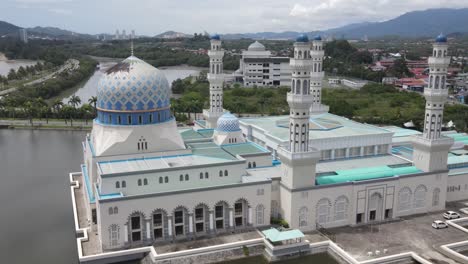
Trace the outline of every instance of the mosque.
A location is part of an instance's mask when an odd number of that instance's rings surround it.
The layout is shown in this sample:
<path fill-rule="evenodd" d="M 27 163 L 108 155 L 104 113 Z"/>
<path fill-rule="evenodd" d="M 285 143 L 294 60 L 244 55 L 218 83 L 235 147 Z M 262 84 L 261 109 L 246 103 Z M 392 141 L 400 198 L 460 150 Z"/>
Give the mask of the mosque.
<path fill-rule="evenodd" d="M 404 216 L 442 210 L 447 202 L 468 198 L 468 152 L 464 146 L 468 144 L 468 135 L 454 132 L 442 132 L 442 114 L 448 92 L 444 84 L 450 59 L 447 55 L 447 38 L 442 35 L 437 37 L 433 45 L 433 55 L 429 58 L 430 72 L 429 83 L 424 93 L 426 100 L 424 133 L 395 127 L 379 127 L 360 123 L 328 113 L 328 107 L 321 103 L 323 45 L 320 36 L 311 40 L 305 35 L 300 35 L 294 44 L 294 57 L 289 60 L 291 72 L 291 89 L 286 98 L 290 108 L 289 116 L 249 118 L 238 118 L 223 108 L 223 52 L 220 36 L 213 35 L 210 42 L 209 58 L 210 108 L 203 111 L 204 120 L 196 120 L 194 128 L 178 128 L 170 107 L 170 87 L 163 73 L 156 68 L 132 55 L 108 70 L 98 84 L 97 118 L 82 145 L 84 158 L 81 171 L 85 193 L 83 200 L 75 201 L 84 205 L 87 217 L 103 251 L 137 247 L 156 243 L 242 231 L 270 225 L 270 218 L 280 218 L 286 220 L 292 228 L 309 231 L 322 227 L 326 228 L 371 223 Z"/>

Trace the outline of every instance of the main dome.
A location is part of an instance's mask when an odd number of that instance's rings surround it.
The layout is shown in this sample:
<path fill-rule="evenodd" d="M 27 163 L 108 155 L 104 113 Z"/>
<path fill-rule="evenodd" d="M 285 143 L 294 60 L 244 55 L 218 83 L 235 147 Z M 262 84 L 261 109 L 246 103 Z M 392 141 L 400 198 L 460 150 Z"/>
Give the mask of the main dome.
<path fill-rule="evenodd" d="M 240 126 L 238 118 L 229 112 L 224 114 L 218 119 L 217 124 L 217 129 L 218 131 L 231 132 L 238 131 L 240 130 Z"/>
<path fill-rule="evenodd" d="M 251 51 L 265 51 L 265 49 L 266 49 L 264 45 L 257 41 L 255 41 L 255 42 L 249 45 L 248 50 Z"/>
<path fill-rule="evenodd" d="M 171 91 L 167 80 L 164 74 L 158 69 L 138 58 L 131 56 L 107 70 L 103 77 L 99 80 L 97 91 L 97 106 L 99 110 L 119 112 L 137 112 L 154 110 L 168 108 L 170 104 L 170 97 Z"/>

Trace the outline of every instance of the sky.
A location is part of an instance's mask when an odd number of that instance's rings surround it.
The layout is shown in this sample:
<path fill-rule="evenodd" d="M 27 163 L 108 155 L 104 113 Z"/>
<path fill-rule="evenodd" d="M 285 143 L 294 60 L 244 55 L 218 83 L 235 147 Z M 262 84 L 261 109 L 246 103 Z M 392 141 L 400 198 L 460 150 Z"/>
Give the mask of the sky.
<path fill-rule="evenodd" d="M 168 30 L 172 30 L 185 33 L 205 32 L 223 34 L 271 31 L 275 32 L 288 31 L 308 31 L 323 30 L 353 23 L 369 21 L 373 22 L 388 20 L 410 11 L 421 10 L 432 8 L 461 8 L 468 7 L 468 0 L 254 0 L 118 0 L 1 0 L 0 20 L 6 21 L 22 27 L 51 26 L 83 33 L 95 34 L 104 33 L 115 33 L 116 29 L 130 31 L 134 28 L 137 35 L 145 35 L 152 36 Z"/>

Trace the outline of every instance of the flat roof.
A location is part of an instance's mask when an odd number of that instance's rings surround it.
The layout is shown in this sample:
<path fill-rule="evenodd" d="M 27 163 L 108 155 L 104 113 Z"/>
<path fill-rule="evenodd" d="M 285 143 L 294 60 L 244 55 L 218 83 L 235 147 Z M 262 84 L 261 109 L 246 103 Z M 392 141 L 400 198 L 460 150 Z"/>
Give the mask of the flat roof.
<path fill-rule="evenodd" d="M 262 232 L 269 241 L 273 242 L 277 242 L 294 239 L 300 238 L 304 238 L 304 234 L 299 230 L 298 229 L 288 230 L 281 231 L 275 228 L 271 228 L 263 231 Z"/>
<path fill-rule="evenodd" d="M 336 171 L 338 169 L 343 170 L 347 170 L 361 168 L 378 166 L 395 165 L 399 165 L 411 163 L 409 161 L 393 155 L 380 155 L 378 156 L 359 157 L 343 159 L 326 161 L 321 161 L 317 164 L 316 169 L 317 173 L 320 173 Z"/>
<path fill-rule="evenodd" d="M 309 139 L 318 139 L 338 137 L 361 136 L 379 134 L 390 134 L 390 131 L 372 125 L 360 123 L 343 117 L 328 113 L 321 114 L 311 117 L 311 130 L 309 130 Z M 264 131 L 268 134 L 282 141 L 287 141 L 289 138 L 289 127 L 282 125 L 283 122 L 288 120 L 290 116 L 267 116 L 269 117 L 240 118 L 241 125 L 250 125 Z"/>
<path fill-rule="evenodd" d="M 195 131 L 194 129 L 190 128 L 183 128 L 178 130 L 181 136 L 184 141 L 190 141 L 194 140 L 207 139 L 212 137 L 213 133 L 213 129 L 202 129 Z"/>
<path fill-rule="evenodd" d="M 393 137 L 405 137 L 422 134 L 421 132 L 416 130 L 412 129 L 403 128 L 395 126 L 383 126 L 381 128 L 393 133 Z"/>
<path fill-rule="evenodd" d="M 362 168 L 347 170 L 337 170 L 333 172 L 328 175 L 317 176 L 316 181 L 317 185 L 321 185 L 334 184 L 348 182 L 376 179 L 392 177 L 401 175 L 405 175 L 418 173 L 423 172 L 414 166 L 393 167 L 387 166 L 379 166 L 377 167 L 372 167 Z"/>
<path fill-rule="evenodd" d="M 255 143 L 251 142 L 245 142 L 247 143 L 242 143 L 223 145 L 221 146 L 222 148 L 231 154 L 235 156 L 236 155 L 255 154 L 270 153 L 270 151 L 269 151 Z"/>

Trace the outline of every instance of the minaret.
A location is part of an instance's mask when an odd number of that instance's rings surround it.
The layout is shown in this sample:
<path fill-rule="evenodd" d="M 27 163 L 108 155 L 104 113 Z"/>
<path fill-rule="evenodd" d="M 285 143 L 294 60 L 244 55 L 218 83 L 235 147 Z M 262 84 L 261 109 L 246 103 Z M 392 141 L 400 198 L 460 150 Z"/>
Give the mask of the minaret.
<path fill-rule="evenodd" d="M 447 38 L 441 34 L 436 39 L 433 45 L 433 54 L 428 60 L 430 70 L 428 86 L 424 89 L 424 94 L 426 101 L 424 124 L 424 130 L 422 136 L 415 137 L 413 142 L 414 146 L 413 163 L 420 169 L 427 172 L 432 171 L 447 170 L 447 162 L 448 152 L 453 143 L 453 139 L 441 136 L 441 132 L 443 121 L 443 115 L 444 105 L 447 100 L 448 95 L 448 91 L 446 87 L 446 79 L 447 69 L 451 58 L 447 56 L 448 50 Z"/>
<path fill-rule="evenodd" d="M 310 53 L 312 61 L 311 73 L 310 92 L 313 97 L 313 103 L 310 111 L 312 115 L 317 114 L 325 113 L 329 111 L 329 107 L 321 104 L 322 81 L 324 76 L 323 65 L 324 52 L 323 47 L 323 42 L 321 36 L 317 35 L 313 39 Z"/>
<path fill-rule="evenodd" d="M 315 176 L 316 164 L 320 157 L 320 152 L 309 147 L 309 111 L 313 101 L 313 97 L 310 93 L 310 75 L 312 63 L 310 55 L 310 43 L 306 35 L 301 34 L 296 40 L 294 44 L 294 58 L 290 59 L 290 63 L 292 74 L 291 90 L 287 95 L 287 100 L 290 108 L 289 125 L 289 141 L 287 145 L 278 147 L 278 153 L 282 163 L 281 168 L 281 208 L 283 208 L 282 216 L 290 223 L 292 228 L 313 229 L 313 226 L 300 226 L 298 219 L 298 202 L 302 203 L 297 190 L 313 186 L 315 185 Z"/>
<path fill-rule="evenodd" d="M 217 128 L 217 121 L 220 116 L 223 115 L 223 85 L 224 81 L 223 70 L 223 60 L 224 52 L 221 47 L 221 40 L 219 35 L 216 34 L 212 36 L 210 41 L 211 47 L 208 53 L 210 60 L 210 67 L 209 72 L 207 76 L 209 82 L 210 92 L 210 108 L 203 110 L 203 114 L 206 120 L 206 128 Z"/>

